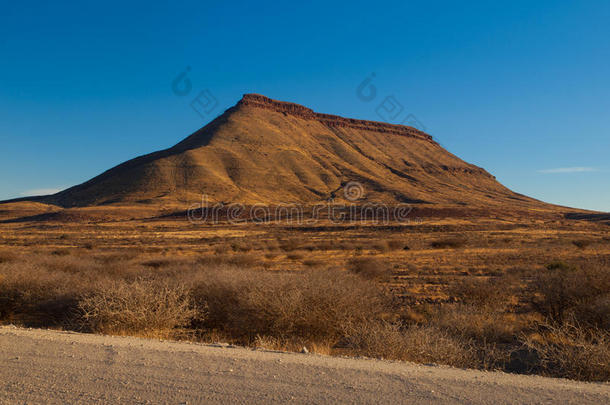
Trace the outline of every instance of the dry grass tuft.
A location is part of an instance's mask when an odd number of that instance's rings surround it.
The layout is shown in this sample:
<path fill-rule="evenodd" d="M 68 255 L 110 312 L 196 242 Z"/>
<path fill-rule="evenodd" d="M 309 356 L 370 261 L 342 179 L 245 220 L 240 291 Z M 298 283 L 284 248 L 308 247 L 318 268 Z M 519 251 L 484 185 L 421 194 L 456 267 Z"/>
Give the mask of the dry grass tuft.
<path fill-rule="evenodd" d="M 437 328 L 429 326 L 418 326 L 402 327 L 398 325 L 384 322 L 382 323 L 365 323 L 351 326 L 346 332 L 345 346 L 355 353 L 363 354 L 370 357 L 398 360 L 403 360 L 424 363 L 435 363 L 451 365 L 458 367 L 477 367 L 478 363 L 469 342 L 454 338 Z"/>

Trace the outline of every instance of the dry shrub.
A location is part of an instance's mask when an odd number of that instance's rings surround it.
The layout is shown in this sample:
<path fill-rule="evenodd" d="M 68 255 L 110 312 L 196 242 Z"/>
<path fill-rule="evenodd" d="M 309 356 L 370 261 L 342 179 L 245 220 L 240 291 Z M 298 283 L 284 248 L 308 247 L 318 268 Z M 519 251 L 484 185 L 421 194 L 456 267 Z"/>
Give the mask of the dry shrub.
<path fill-rule="evenodd" d="M 205 325 L 209 328 L 222 330 L 234 337 L 241 337 L 243 341 L 251 342 L 257 335 L 279 338 L 294 336 L 307 340 L 323 341 L 336 339 L 340 337 L 346 324 L 362 322 L 380 317 L 385 308 L 385 298 L 375 285 L 351 274 L 339 271 L 319 270 L 300 273 L 281 273 L 255 272 L 225 267 L 210 271 L 198 281 L 194 289 L 194 294 L 198 301 L 206 303 L 208 310 L 208 317 Z"/>
<path fill-rule="evenodd" d="M 51 254 L 57 256 L 66 256 L 71 254 L 71 251 L 68 249 L 56 249 L 51 251 Z"/>
<path fill-rule="evenodd" d="M 403 241 L 399 240 L 387 240 L 387 245 L 390 250 L 409 250 L 409 246 Z"/>
<path fill-rule="evenodd" d="M 573 317 L 585 325 L 592 325 L 596 328 L 600 328 L 607 331 L 610 331 L 610 291 L 608 293 L 594 297 L 581 305 L 578 306 L 572 310 Z"/>
<path fill-rule="evenodd" d="M 385 260 L 373 257 L 359 257 L 350 259 L 347 264 L 347 267 L 349 271 L 365 279 L 381 281 L 390 281 L 392 274 L 392 270 L 390 264 Z"/>
<path fill-rule="evenodd" d="M 231 244 L 231 246 L 232 250 L 236 252 L 248 252 L 252 250 L 253 248 L 254 247 L 249 244 L 244 242 L 235 242 Z"/>
<path fill-rule="evenodd" d="M 550 376 L 589 381 L 610 381 L 610 332 L 599 329 L 586 328 L 570 323 L 565 323 L 559 326 L 546 326 L 547 331 L 541 336 L 524 338 L 524 345 L 530 350 L 534 352 L 536 361 L 530 365 L 531 371 Z"/>
<path fill-rule="evenodd" d="M 132 282 L 116 282 L 98 289 L 89 295 L 81 299 L 78 305 L 82 315 L 83 328 L 89 331 L 106 334 L 133 335 L 155 337 L 173 337 L 194 320 L 202 318 L 204 314 L 203 310 L 196 308 L 187 289 L 184 285 L 140 279 Z"/>
<path fill-rule="evenodd" d="M 218 255 L 226 254 L 226 253 L 228 249 L 226 245 L 219 244 L 214 247 L 214 253 Z"/>
<path fill-rule="evenodd" d="M 415 274 L 418 273 L 418 268 L 415 264 L 411 263 L 407 263 L 405 266 L 407 271 L 411 274 Z"/>
<path fill-rule="evenodd" d="M 445 249 L 449 248 L 456 249 L 465 246 L 467 242 L 465 239 L 457 237 L 447 237 L 449 238 L 444 238 L 431 242 L 430 245 L 432 248 L 439 249 Z"/>
<path fill-rule="evenodd" d="M 509 343 L 514 341 L 517 330 L 517 325 L 506 318 L 504 313 L 493 308 L 485 307 L 481 307 L 465 304 L 453 304 L 440 307 L 431 307 L 426 315 L 427 322 L 434 325 L 440 329 L 458 337 L 462 337 L 466 339 L 473 339 L 482 342 L 505 343 Z"/>
<path fill-rule="evenodd" d="M 253 267 L 260 264 L 260 260 L 256 255 L 252 254 L 234 254 L 230 255 L 217 255 L 203 256 L 197 259 L 197 263 L 204 266 L 215 266 L 226 265 L 244 267 Z"/>
<path fill-rule="evenodd" d="M 290 238 L 290 239 L 279 241 L 279 245 L 280 249 L 286 252 L 291 252 L 297 250 L 303 249 L 306 243 L 306 240 L 299 238 Z"/>
<path fill-rule="evenodd" d="M 362 246 L 356 245 L 357 244 L 350 242 L 344 241 L 340 243 L 335 243 L 329 242 L 329 243 L 324 250 L 362 250 Z"/>
<path fill-rule="evenodd" d="M 276 251 L 280 249 L 280 245 L 279 245 L 278 241 L 274 240 L 269 240 L 265 242 L 266 249 L 269 251 Z"/>
<path fill-rule="evenodd" d="M 51 270 L 33 261 L 6 263 L 0 266 L 0 320 L 37 326 L 61 325 L 68 326 L 77 307 L 79 298 L 90 290 L 89 279 L 85 277 L 80 277 L 74 273 Z"/>
<path fill-rule="evenodd" d="M 166 267 L 172 263 L 172 260 L 159 258 L 157 259 L 153 259 L 147 260 L 141 263 L 144 266 L 156 269 L 163 267 Z"/>
<path fill-rule="evenodd" d="M 190 266 L 194 263 L 193 259 L 177 256 L 179 257 L 153 256 L 139 263 L 139 265 L 149 268 L 156 269 L 161 269 L 170 267 L 175 266 L 184 266 L 182 265 Z M 137 262 L 133 264 L 138 264 Z"/>
<path fill-rule="evenodd" d="M 507 277 L 503 277 L 499 279 L 489 278 L 484 279 L 472 277 L 457 281 L 449 286 L 449 295 L 466 304 L 482 307 L 491 307 L 496 309 L 500 309 L 506 306 L 511 295 L 511 285 L 514 281 Z"/>
<path fill-rule="evenodd" d="M 136 258 L 138 253 L 130 250 L 123 251 L 114 251 L 95 254 L 91 255 L 95 261 L 105 265 L 117 263 L 122 263 L 124 264 Z"/>
<path fill-rule="evenodd" d="M 380 252 L 388 252 L 390 249 L 387 241 L 378 241 L 380 242 L 373 243 L 372 248 L 379 251 Z"/>
<path fill-rule="evenodd" d="M 2 251 L 4 252 L 0 252 L 0 264 L 12 261 L 15 259 L 15 255 L 13 254 L 14 253 Z"/>
<path fill-rule="evenodd" d="M 586 240 L 580 239 L 582 240 L 576 240 L 572 241 L 572 244 L 581 249 L 584 249 L 591 245 L 594 242 L 590 240 Z"/>
<path fill-rule="evenodd" d="M 402 327 L 398 325 L 384 322 L 370 322 L 350 326 L 346 331 L 345 346 L 354 352 L 371 357 L 427 363 L 436 363 L 450 365 L 458 367 L 478 367 L 478 362 L 468 341 L 457 339 L 435 327 L 429 326 L 416 326 Z"/>
<path fill-rule="evenodd" d="M 315 246 L 316 250 L 325 251 L 335 250 L 335 249 L 339 248 L 343 248 L 341 244 L 338 244 L 332 241 L 326 240 L 322 241 L 319 241 Z"/>
<path fill-rule="evenodd" d="M 107 285 L 111 280 L 116 279 L 126 282 L 145 275 L 146 269 L 133 265 L 126 265 L 120 262 L 112 263 L 97 260 L 93 257 L 42 255 L 22 257 L 21 260 L 0 265 L 0 314 L 0 320 L 9 321 L 34 326 L 60 325 L 66 327 L 75 327 L 79 301 L 93 291 Z"/>
<path fill-rule="evenodd" d="M 52 256 L 40 256 L 32 258 L 32 262 L 50 272 L 67 273 L 80 277 L 90 285 L 93 284 L 89 281 L 102 277 L 120 278 L 132 280 L 140 276 L 149 270 L 145 268 L 131 263 L 127 263 L 119 260 L 109 260 L 99 259 L 99 256 L 88 255 Z"/>
<path fill-rule="evenodd" d="M 533 282 L 534 296 L 532 300 L 532 304 L 536 310 L 553 322 L 559 322 L 576 317 L 578 322 L 598 327 L 607 327 L 610 315 L 608 302 L 610 298 L 610 269 L 604 266 L 597 266 L 593 265 L 580 267 L 576 267 L 560 262 L 556 262 L 547 266 L 545 270 L 539 272 Z"/>
<path fill-rule="evenodd" d="M 91 269 L 96 271 L 100 270 L 99 266 L 90 256 L 84 257 L 78 257 L 76 256 L 52 253 L 50 256 L 40 256 L 33 259 L 43 268 L 53 272 L 62 272 L 75 274 L 82 273 L 87 273 Z"/>

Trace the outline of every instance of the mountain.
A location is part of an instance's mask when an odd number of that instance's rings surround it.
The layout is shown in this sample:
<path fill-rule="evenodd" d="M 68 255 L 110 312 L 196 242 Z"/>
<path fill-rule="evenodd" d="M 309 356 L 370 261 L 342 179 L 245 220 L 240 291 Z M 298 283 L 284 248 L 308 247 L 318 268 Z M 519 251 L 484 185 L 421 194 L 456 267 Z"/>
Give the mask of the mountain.
<path fill-rule="evenodd" d="M 347 185 L 355 186 L 357 201 L 400 202 L 437 206 L 499 207 L 507 204 L 524 208 L 541 207 L 543 203 L 515 193 L 503 186 L 485 170 L 462 160 L 445 150 L 429 135 L 412 127 L 360 120 L 319 113 L 298 104 L 273 100 L 259 94 L 246 94 L 239 102 L 208 124 L 171 148 L 139 157 L 119 165 L 82 184 L 37 200 L 66 207 L 76 207 L 115 204 L 177 204 L 201 201 L 204 193 L 210 202 L 237 202 L 245 204 L 314 203 L 333 199 L 337 201 L 354 200 L 354 195 L 344 195 L 343 188 Z"/>

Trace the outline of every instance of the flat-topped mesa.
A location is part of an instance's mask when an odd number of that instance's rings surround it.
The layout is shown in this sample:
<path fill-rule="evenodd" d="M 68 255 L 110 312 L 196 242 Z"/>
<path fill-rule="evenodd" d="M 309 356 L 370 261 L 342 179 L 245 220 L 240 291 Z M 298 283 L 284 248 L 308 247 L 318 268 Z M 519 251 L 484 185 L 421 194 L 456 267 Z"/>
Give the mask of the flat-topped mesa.
<path fill-rule="evenodd" d="M 346 118 L 339 116 L 329 114 L 317 113 L 311 109 L 295 103 L 274 100 L 265 96 L 258 94 L 244 94 L 242 98 L 237 105 L 251 106 L 288 114 L 310 120 L 316 120 L 330 127 L 344 127 L 386 133 L 390 133 L 398 135 L 412 137 L 434 142 L 432 136 L 424 132 L 410 126 L 390 124 L 389 123 Z"/>
<path fill-rule="evenodd" d="M 247 105 L 293 115 L 308 119 L 316 119 L 316 113 L 312 110 L 299 104 L 288 102 L 274 100 L 262 95 L 256 94 L 244 94 L 242 98 L 238 103 L 238 105 Z"/>

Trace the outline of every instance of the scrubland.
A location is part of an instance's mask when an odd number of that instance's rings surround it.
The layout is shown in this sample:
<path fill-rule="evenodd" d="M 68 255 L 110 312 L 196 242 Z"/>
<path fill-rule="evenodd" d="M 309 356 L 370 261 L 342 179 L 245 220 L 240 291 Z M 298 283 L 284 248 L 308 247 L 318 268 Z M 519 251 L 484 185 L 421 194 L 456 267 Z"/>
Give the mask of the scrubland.
<path fill-rule="evenodd" d="M 49 327 L 97 333 L 212 342 L 220 341 L 270 349 L 299 351 L 304 348 L 322 354 L 363 356 L 595 381 L 610 381 L 610 240 L 608 226 L 565 222 L 551 224 L 497 223 L 428 223 L 407 227 L 296 228 L 275 225 L 255 226 L 214 226 L 194 228 L 170 222 L 155 222 L 34 226 L 30 224 L 4 225 L 0 247 L 0 322 L 39 327 Z"/>

